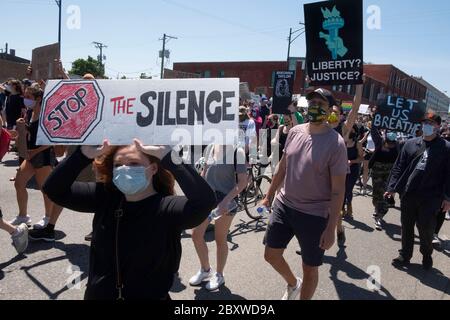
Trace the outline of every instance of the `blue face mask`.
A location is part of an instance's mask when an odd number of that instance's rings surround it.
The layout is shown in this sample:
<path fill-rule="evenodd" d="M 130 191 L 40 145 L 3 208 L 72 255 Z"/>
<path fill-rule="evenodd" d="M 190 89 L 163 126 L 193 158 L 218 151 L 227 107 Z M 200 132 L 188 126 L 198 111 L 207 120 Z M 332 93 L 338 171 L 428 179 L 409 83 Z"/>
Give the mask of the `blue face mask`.
<path fill-rule="evenodd" d="M 133 167 L 126 166 L 122 166 L 114 169 L 113 174 L 113 182 L 116 187 L 125 195 L 132 196 L 144 191 L 150 184 L 150 182 L 146 175 L 146 168 L 141 166 Z"/>
<path fill-rule="evenodd" d="M 390 142 L 394 142 L 397 141 L 397 134 L 394 132 L 390 132 L 386 134 L 388 135 L 386 136 L 388 141 Z"/>
<path fill-rule="evenodd" d="M 435 131 L 435 129 L 433 125 L 427 124 L 423 124 L 423 136 L 426 137 L 430 137 L 434 135 Z"/>

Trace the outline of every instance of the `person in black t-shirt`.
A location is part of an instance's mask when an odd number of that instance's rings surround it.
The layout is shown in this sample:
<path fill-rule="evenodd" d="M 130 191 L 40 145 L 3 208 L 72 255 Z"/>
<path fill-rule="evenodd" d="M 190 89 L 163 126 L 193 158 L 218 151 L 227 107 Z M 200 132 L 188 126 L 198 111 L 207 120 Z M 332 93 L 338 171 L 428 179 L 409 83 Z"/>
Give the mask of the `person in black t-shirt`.
<path fill-rule="evenodd" d="M 27 89 L 25 93 L 25 97 L 24 101 L 28 108 L 33 109 L 33 112 L 30 124 L 27 127 L 28 133 L 27 138 L 27 157 L 20 166 L 15 179 L 15 185 L 17 200 L 19 209 L 18 216 L 10 223 L 17 226 L 24 223 L 31 227 L 31 219 L 28 213 L 28 195 L 26 185 L 34 175 L 40 189 L 41 188 L 53 169 L 56 160 L 53 148 L 48 146 L 37 146 L 36 144 L 40 113 L 43 96 L 43 91 L 37 83 Z M 58 218 L 63 208 L 56 205 L 49 200 L 47 196 L 43 193 L 43 197 L 45 206 L 45 217 L 49 220 Z M 54 234 L 42 238 L 42 240 L 50 241 L 54 241 Z M 21 118 L 17 120 L 17 123 L 24 124 L 25 120 Z M 34 228 L 39 229 L 41 225 L 35 225 Z M 34 239 L 30 231 L 30 238 Z"/>
<path fill-rule="evenodd" d="M 24 101 L 22 96 L 23 94 L 21 82 L 17 80 L 13 80 L 8 83 L 6 88 L 10 94 L 6 101 L 5 111 L 7 120 L 7 126 L 8 130 L 12 130 L 16 125 L 17 120 L 21 118 L 24 113 L 26 109 L 25 108 Z"/>

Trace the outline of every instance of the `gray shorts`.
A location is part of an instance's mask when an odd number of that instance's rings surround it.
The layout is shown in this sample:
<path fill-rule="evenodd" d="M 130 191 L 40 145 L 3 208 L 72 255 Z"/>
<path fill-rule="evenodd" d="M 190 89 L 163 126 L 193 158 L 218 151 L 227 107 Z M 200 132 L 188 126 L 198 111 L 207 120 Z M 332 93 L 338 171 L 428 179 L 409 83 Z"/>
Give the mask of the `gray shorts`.
<path fill-rule="evenodd" d="M 264 245 L 273 249 L 286 249 L 288 245 L 294 236 L 297 238 L 301 249 L 303 261 L 304 264 L 311 267 L 320 267 L 323 263 L 324 251 L 320 247 L 320 239 L 328 224 L 328 219 L 310 215 L 299 212 L 286 206 L 278 200 L 276 200 L 273 209 L 273 213 L 270 217 L 268 226 L 264 240 Z"/>

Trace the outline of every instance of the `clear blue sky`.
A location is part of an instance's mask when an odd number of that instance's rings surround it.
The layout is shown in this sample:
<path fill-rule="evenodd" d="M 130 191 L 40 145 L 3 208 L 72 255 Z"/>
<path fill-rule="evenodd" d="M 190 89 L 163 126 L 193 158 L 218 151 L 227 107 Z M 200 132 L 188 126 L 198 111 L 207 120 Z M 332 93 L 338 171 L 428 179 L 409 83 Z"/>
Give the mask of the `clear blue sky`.
<path fill-rule="evenodd" d="M 296 27 L 303 18 L 303 4 L 311 1 L 285 0 L 194 0 L 190 1 L 174 0 L 139 0 L 113 1 L 63 0 L 64 10 L 64 23 L 69 16 L 65 11 L 69 5 L 78 5 L 81 10 L 81 30 L 71 30 L 63 27 L 63 61 L 66 68 L 77 58 L 91 56 L 96 57 L 98 52 L 91 43 L 96 40 L 110 46 L 105 50 L 107 74 L 115 78 L 118 74 L 136 78 L 142 71 L 155 76 L 160 72 L 158 54 L 162 44 L 158 40 L 164 32 L 180 39 L 169 42 L 168 47 L 172 54 L 167 66 L 171 67 L 171 62 L 184 61 L 285 60 L 287 53 L 287 38 L 289 27 Z M 381 30 L 365 30 L 365 61 L 375 63 L 392 63 L 409 74 L 423 77 L 441 90 L 450 92 L 450 2 L 446 0 L 421 1 L 413 0 L 364 0 L 365 10 L 370 5 L 378 5 L 381 9 Z M 0 0 L 2 11 L 0 22 L 3 28 L 0 38 L 0 44 L 8 42 L 11 48 L 15 48 L 19 56 L 30 58 L 32 48 L 57 41 L 57 7 L 54 0 Z M 305 41 L 303 35 L 293 45 L 292 56 L 305 56 Z"/>

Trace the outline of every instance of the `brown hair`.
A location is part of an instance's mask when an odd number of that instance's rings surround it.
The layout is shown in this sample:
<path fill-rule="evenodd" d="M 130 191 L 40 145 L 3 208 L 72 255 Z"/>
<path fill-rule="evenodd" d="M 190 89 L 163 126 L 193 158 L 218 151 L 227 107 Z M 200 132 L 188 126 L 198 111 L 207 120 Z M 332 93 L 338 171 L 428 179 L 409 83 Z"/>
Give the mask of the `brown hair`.
<path fill-rule="evenodd" d="M 35 99 L 41 98 L 42 100 L 44 93 L 44 92 L 38 84 L 33 84 L 26 89 L 25 92 L 29 92 Z"/>
<path fill-rule="evenodd" d="M 156 192 L 164 196 L 170 196 L 175 195 L 175 179 L 172 174 L 161 166 L 161 162 L 158 158 L 147 155 L 144 155 L 149 159 L 152 164 L 157 164 L 158 169 L 156 174 L 153 177 L 153 186 Z M 113 147 L 110 152 L 103 156 L 95 159 L 94 164 L 97 171 L 100 182 L 102 182 L 108 187 L 113 187 L 113 173 L 114 157 L 119 150 L 124 147 Z"/>
<path fill-rule="evenodd" d="M 14 87 L 14 88 L 17 92 L 19 95 L 23 95 L 23 91 L 21 82 L 18 80 L 12 80 L 9 82 L 10 86 Z"/>

